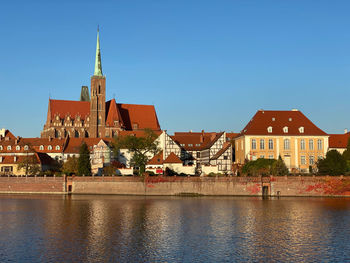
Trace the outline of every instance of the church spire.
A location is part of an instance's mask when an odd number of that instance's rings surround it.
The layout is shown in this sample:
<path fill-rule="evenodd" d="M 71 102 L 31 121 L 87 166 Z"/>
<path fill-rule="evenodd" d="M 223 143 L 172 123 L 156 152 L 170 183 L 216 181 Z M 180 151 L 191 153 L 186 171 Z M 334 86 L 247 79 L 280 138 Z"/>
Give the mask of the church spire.
<path fill-rule="evenodd" d="M 97 30 L 97 37 L 96 54 L 95 63 L 94 76 L 103 76 L 102 71 L 101 57 L 100 50 L 99 33 L 99 27 Z"/>

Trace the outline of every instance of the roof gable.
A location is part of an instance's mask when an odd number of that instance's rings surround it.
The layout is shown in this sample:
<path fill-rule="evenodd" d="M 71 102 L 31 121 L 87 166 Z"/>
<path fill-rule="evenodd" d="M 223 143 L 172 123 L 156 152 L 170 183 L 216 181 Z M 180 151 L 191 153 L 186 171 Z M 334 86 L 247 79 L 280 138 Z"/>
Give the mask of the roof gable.
<path fill-rule="evenodd" d="M 111 100 L 106 102 L 106 125 L 109 126 L 115 126 L 114 122 L 116 121 L 120 124 L 118 125 L 122 127 L 124 126 L 122 117 L 116 103 L 115 99 L 113 99 Z"/>
<path fill-rule="evenodd" d="M 175 155 L 172 151 L 166 159 L 165 159 L 163 163 L 181 163 L 182 165 L 182 162 L 177 155 Z"/>

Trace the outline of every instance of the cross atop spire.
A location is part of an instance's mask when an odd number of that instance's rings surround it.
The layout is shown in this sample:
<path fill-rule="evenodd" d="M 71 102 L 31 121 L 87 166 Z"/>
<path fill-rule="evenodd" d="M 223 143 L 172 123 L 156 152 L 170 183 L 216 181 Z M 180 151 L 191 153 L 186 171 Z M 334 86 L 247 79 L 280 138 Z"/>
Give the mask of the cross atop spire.
<path fill-rule="evenodd" d="M 97 39 L 96 52 L 95 65 L 94 72 L 94 76 L 103 76 L 102 71 L 101 57 L 100 50 L 99 32 L 99 27 L 98 25 L 97 34 Z"/>

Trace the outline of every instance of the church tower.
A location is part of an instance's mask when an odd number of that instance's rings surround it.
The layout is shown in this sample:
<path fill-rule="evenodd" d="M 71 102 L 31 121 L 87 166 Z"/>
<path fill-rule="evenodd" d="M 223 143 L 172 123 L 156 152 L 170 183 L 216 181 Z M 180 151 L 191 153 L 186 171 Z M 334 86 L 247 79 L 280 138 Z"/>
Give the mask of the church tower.
<path fill-rule="evenodd" d="M 106 80 L 102 73 L 102 69 L 100 49 L 99 34 L 99 29 L 97 32 L 97 38 L 96 53 L 94 74 L 91 78 L 91 94 L 90 107 L 89 136 L 90 138 L 105 137 L 105 129 L 106 111 L 105 107 L 106 103 Z"/>

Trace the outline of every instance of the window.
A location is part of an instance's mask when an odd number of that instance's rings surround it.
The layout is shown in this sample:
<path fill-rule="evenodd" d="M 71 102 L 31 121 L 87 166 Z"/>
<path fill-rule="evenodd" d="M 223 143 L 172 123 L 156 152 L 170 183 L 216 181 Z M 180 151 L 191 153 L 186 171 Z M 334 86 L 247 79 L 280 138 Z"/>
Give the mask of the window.
<path fill-rule="evenodd" d="M 11 146 L 7 146 L 7 150 L 11 150 L 13 148 Z"/>
<path fill-rule="evenodd" d="M 48 148 L 48 150 L 52 150 L 52 146 L 50 145 L 46 148 Z"/>
<path fill-rule="evenodd" d="M 309 159 L 309 164 L 312 165 L 314 164 L 314 156 L 310 156 Z"/>
<path fill-rule="evenodd" d="M 98 121 L 98 125 L 101 125 L 101 118 L 99 118 Z"/>
<path fill-rule="evenodd" d="M 268 158 L 270 159 L 274 159 L 274 156 L 273 155 L 269 155 Z"/>
<path fill-rule="evenodd" d="M 299 127 L 299 131 L 300 133 L 304 133 L 304 127 Z"/>
<path fill-rule="evenodd" d="M 305 140 L 303 139 L 301 139 L 300 144 L 300 148 L 301 150 L 305 150 Z"/>
<path fill-rule="evenodd" d="M 188 144 L 189 147 L 193 147 L 193 144 Z"/>
<path fill-rule="evenodd" d="M 197 152 L 196 155 L 197 158 L 200 158 L 200 152 Z"/>
<path fill-rule="evenodd" d="M 29 149 L 28 145 L 25 145 L 24 148 L 24 150 L 28 150 Z"/>
<path fill-rule="evenodd" d="M 264 159 L 266 157 L 263 155 L 261 155 L 260 158 Z"/>
<path fill-rule="evenodd" d="M 223 158 L 225 159 L 223 160 L 228 160 L 228 156 L 225 155 Z"/>
<path fill-rule="evenodd" d="M 320 155 L 318 156 L 318 160 L 320 160 L 324 158 L 322 157 L 324 156 Z"/>
<path fill-rule="evenodd" d="M 305 156 L 301 156 L 301 164 L 304 165 L 306 164 L 306 160 Z"/>
<path fill-rule="evenodd" d="M 285 133 L 288 133 L 288 127 L 286 125 L 283 129 L 284 134 Z"/>
<path fill-rule="evenodd" d="M 3 150 L 3 146 L 1 144 L 0 146 L 0 150 Z"/>
<path fill-rule="evenodd" d="M 20 150 L 20 146 L 17 145 L 16 148 L 17 152 L 18 151 Z"/>
<path fill-rule="evenodd" d="M 138 124 L 136 123 L 133 124 L 133 129 L 138 129 Z"/>
<path fill-rule="evenodd" d="M 289 118 L 290 123 L 292 120 L 292 118 Z"/>
<path fill-rule="evenodd" d="M 289 150 L 290 148 L 290 140 L 288 139 L 284 139 L 284 150 Z"/>
<path fill-rule="evenodd" d="M 264 139 L 260 139 L 260 149 L 263 150 L 265 149 L 265 143 Z"/>
<path fill-rule="evenodd" d="M 44 146 L 42 145 L 40 145 L 39 150 L 44 150 Z"/>
<path fill-rule="evenodd" d="M 311 138 L 309 141 L 309 150 L 314 150 L 314 142 Z"/>
<path fill-rule="evenodd" d="M 322 141 L 323 140 L 319 139 L 317 141 L 317 148 L 318 150 L 322 150 Z"/>
<path fill-rule="evenodd" d="M 268 133 L 272 133 L 272 127 L 270 125 L 267 129 Z"/>
<path fill-rule="evenodd" d="M 197 144 L 195 145 L 199 147 L 200 145 L 201 144 Z"/>
<path fill-rule="evenodd" d="M 252 142 L 252 149 L 256 149 L 256 140 L 254 139 L 253 138 L 251 144 Z"/>
<path fill-rule="evenodd" d="M 55 148 L 56 150 L 60 150 L 60 146 L 57 145 Z"/>
<path fill-rule="evenodd" d="M 3 157 L 1 155 L 0 158 L 0 164 L 3 160 Z"/>
<path fill-rule="evenodd" d="M 273 139 L 269 139 L 268 143 L 268 147 L 271 151 L 273 148 Z"/>
<path fill-rule="evenodd" d="M 185 146 L 185 144 L 180 144 L 180 146 Z"/>
<path fill-rule="evenodd" d="M 273 116 L 272 121 L 275 121 L 275 118 Z"/>

